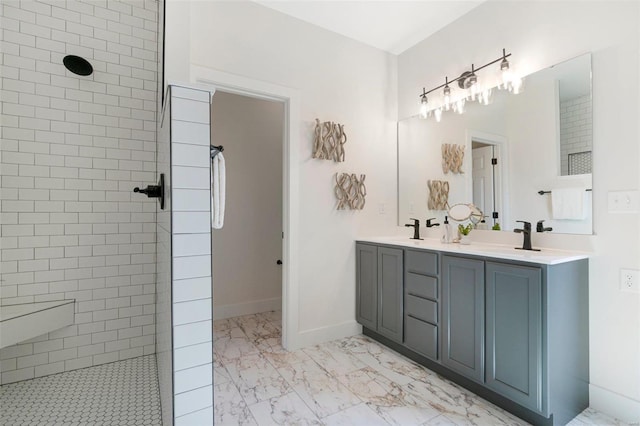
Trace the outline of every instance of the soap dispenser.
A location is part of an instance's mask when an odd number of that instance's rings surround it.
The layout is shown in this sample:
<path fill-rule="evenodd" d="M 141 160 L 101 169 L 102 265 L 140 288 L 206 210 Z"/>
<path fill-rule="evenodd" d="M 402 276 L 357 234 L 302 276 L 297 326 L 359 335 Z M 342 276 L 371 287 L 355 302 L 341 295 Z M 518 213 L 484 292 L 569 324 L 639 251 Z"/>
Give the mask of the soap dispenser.
<path fill-rule="evenodd" d="M 443 225 L 443 230 L 444 232 L 441 241 L 444 243 L 451 243 L 453 239 L 453 236 L 450 224 L 449 223 L 448 218 L 446 215 L 445 218 Z"/>

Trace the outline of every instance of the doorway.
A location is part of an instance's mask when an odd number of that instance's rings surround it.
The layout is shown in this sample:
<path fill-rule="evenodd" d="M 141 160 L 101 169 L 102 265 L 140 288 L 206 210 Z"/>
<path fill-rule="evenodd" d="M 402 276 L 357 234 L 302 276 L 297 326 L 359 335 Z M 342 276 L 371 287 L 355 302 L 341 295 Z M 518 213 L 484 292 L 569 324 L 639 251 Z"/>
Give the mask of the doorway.
<path fill-rule="evenodd" d="M 213 320 L 219 320 L 274 311 L 281 311 L 282 301 L 283 172 L 284 103 L 241 95 L 217 90 L 213 97 L 211 107 L 211 145 L 224 147 L 223 154 L 226 166 L 226 211 L 223 227 L 212 231 Z"/>
<path fill-rule="evenodd" d="M 505 178 L 504 173 L 506 161 L 506 144 L 504 138 L 491 135 L 471 135 L 472 159 L 472 201 L 484 214 L 486 223 L 490 228 L 507 220 L 508 213 L 505 209 L 506 201 L 506 195 L 503 189 L 505 185 Z"/>

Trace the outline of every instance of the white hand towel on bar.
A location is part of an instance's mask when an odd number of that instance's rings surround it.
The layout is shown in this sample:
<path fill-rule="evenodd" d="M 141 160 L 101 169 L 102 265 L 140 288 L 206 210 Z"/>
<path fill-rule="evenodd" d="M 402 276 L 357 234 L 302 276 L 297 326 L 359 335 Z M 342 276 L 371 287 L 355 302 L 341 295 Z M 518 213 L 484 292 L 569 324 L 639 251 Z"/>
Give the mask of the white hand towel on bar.
<path fill-rule="evenodd" d="M 586 219 L 586 211 L 585 204 L 587 195 L 586 188 L 582 187 L 580 188 L 564 188 L 554 189 L 551 191 L 552 203 L 552 215 L 553 219 L 580 220 Z"/>
<path fill-rule="evenodd" d="M 211 195 L 211 203 L 212 225 L 212 229 L 222 229 L 224 222 L 226 190 L 226 176 L 225 161 L 222 153 L 218 153 L 212 160 L 211 175 L 211 186 L 212 190 Z"/>

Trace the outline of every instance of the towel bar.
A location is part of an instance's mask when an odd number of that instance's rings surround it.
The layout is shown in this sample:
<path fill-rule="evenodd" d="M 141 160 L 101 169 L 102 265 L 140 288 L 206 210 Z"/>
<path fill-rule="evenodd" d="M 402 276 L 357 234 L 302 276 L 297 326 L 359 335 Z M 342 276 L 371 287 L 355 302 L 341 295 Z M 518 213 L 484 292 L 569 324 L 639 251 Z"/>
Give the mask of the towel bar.
<path fill-rule="evenodd" d="M 547 191 L 542 190 L 538 191 L 538 194 L 541 195 L 548 194 L 552 192 L 553 191 Z M 585 191 L 590 192 L 593 190 L 589 188 L 590 189 L 586 189 Z"/>

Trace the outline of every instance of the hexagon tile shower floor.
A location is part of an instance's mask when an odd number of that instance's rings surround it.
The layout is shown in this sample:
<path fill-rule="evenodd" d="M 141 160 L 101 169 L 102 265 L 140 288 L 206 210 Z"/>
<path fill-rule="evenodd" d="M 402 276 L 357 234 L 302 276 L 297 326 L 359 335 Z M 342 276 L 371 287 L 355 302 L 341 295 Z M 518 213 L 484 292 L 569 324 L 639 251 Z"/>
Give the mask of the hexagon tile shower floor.
<path fill-rule="evenodd" d="M 140 426 L 145 425 L 162 426 L 155 354 L 102 365 L 0 386 L 0 425 L 69 425 Z"/>

